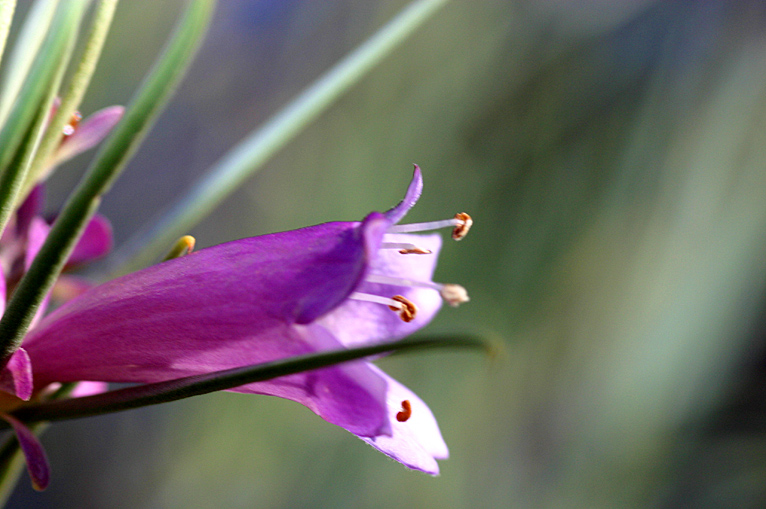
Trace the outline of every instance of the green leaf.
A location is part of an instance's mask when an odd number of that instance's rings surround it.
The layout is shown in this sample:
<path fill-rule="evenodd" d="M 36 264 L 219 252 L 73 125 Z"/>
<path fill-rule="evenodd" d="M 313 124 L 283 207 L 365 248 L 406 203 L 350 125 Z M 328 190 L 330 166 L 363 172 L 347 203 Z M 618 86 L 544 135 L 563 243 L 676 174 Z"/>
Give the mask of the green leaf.
<path fill-rule="evenodd" d="M 0 233 L 1 235 L 15 208 L 16 200 L 40 139 L 51 104 L 60 84 L 73 49 L 78 28 L 87 4 L 87 0 L 72 0 L 58 9 L 49 34 L 45 40 L 20 93 L 8 121 L 0 132 Z"/>
<path fill-rule="evenodd" d="M 94 14 L 90 33 L 88 37 L 82 57 L 66 91 L 62 96 L 60 105 L 51 121 L 33 161 L 18 199 L 17 204 L 22 202 L 36 184 L 47 177 L 46 173 L 51 156 L 61 142 L 61 134 L 64 127 L 70 120 L 74 112 L 78 108 L 89 85 L 98 61 L 111 24 L 118 0 L 101 0 L 98 5 Z"/>

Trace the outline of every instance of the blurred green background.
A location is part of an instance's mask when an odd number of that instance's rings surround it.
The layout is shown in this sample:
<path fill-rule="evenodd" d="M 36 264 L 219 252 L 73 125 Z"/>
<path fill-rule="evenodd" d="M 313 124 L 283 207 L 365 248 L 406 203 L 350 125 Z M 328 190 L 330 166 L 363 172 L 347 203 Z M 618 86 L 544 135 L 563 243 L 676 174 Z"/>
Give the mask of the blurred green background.
<path fill-rule="evenodd" d="M 733 1 L 452 1 L 192 232 L 200 246 L 333 220 L 354 220 L 397 203 L 417 162 L 425 170 L 425 194 L 407 220 L 442 219 L 464 209 L 475 217 L 474 231 L 461 243 L 445 245 L 436 279 L 464 284 L 473 300 L 459 309 L 444 309 L 425 333 L 474 332 L 504 345 L 504 354 L 493 361 L 471 352 L 426 353 L 381 360 L 380 365 L 430 403 L 452 452 L 438 479 L 406 470 L 297 404 L 272 398 L 221 393 L 159 407 L 55 425 L 43 436 L 53 467 L 53 482 L 47 492 L 35 495 L 23 480 L 10 506 L 27 508 L 326 507 L 520 507 L 766 507 L 766 369 L 763 296 L 766 271 L 766 4 L 757 0 Z M 406 1 L 264 1 L 222 0 L 205 44 L 179 92 L 101 208 L 114 223 L 118 247 L 182 193 L 228 149 L 394 16 Z M 183 5 L 177 1 L 129 0 L 120 4 L 113 31 L 82 113 L 127 102 L 162 45 Z M 51 211 L 60 204 L 88 162 L 87 154 L 61 170 L 49 188 Z M 101 264 L 91 274 L 105 274 L 109 264 Z"/>

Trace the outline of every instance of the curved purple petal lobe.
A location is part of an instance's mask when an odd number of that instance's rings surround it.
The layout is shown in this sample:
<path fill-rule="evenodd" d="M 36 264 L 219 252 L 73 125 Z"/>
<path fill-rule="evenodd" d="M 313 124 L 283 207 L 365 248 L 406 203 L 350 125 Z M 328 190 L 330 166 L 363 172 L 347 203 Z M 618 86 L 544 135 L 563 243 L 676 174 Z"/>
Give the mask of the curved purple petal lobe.
<path fill-rule="evenodd" d="M 50 167 L 55 166 L 60 164 L 93 147 L 103 140 L 120 120 L 124 112 L 124 107 L 120 106 L 111 106 L 98 111 L 94 113 L 82 121 L 72 135 L 64 139 L 56 151 L 51 162 Z"/>
<path fill-rule="evenodd" d="M 87 225 L 82 235 L 76 245 L 67 263 L 68 267 L 79 265 L 102 257 L 109 253 L 112 247 L 112 230 L 110 222 L 103 216 L 95 215 Z"/>
<path fill-rule="evenodd" d="M 4 367 L 0 371 L 0 390 L 10 393 L 25 401 L 31 398 L 33 391 L 33 381 L 32 368 L 29 355 L 22 347 L 12 355 Z"/>
<path fill-rule="evenodd" d="M 34 489 L 40 491 L 46 489 L 50 480 L 50 468 L 46 454 L 41 444 L 33 432 L 18 420 L 7 414 L 0 414 L 0 417 L 9 423 L 12 427 L 18 439 L 21 450 L 25 458 L 28 472 Z"/>
<path fill-rule="evenodd" d="M 400 203 L 385 213 L 385 215 L 392 224 L 398 223 L 415 204 L 422 193 L 423 187 L 423 181 L 421 171 L 418 165 L 414 165 L 414 170 L 413 177 L 409 185 L 404 198 Z"/>
<path fill-rule="evenodd" d="M 375 448 L 408 467 L 417 470 L 433 475 L 439 475 L 438 459 L 447 459 L 449 455 L 448 449 L 442 437 L 435 418 L 426 404 L 410 390 L 375 367 L 371 367 L 385 378 L 388 384 L 387 402 L 389 415 L 393 432 L 391 436 L 382 435 L 370 438 L 360 437 Z M 410 410 L 405 420 L 400 420 L 397 416 L 402 409 L 402 404 L 406 400 Z"/>

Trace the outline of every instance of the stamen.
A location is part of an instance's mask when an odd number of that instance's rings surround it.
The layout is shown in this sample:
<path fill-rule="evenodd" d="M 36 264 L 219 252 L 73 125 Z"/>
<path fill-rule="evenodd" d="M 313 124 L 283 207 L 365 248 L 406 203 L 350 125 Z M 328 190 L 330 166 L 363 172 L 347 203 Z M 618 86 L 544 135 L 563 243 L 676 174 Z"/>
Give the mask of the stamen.
<path fill-rule="evenodd" d="M 425 249 L 419 247 L 414 244 L 409 243 L 405 243 L 383 242 L 381 245 L 382 248 L 387 249 L 399 249 L 399 254 L 431 254 L 432 251 Z"/>
<path fill-rule="evenodd" d="M 465 288 L 460 285 L 454 284 L 443 284 L 440 293 L 441 297 L 452 307 L 456 307 L 463 303 L 468 302 L 470 299 Z"/>
<path fill-rule="evenodd" d="M 386 305 L 393 311 L 396 311 L 399 316 L 403 321 L 408 322 L 413 320 L 417 312 L 417 308 L 411 301 L 400 295 L 396 295 L 391 298 L 384 297 L 377 295 L 358 292 L 353 292 L 349 297 L 350 299 L 376 303 Z"/>
<path fill-rule="evenodd" d="M 455 219 L 463 222 L 456 225 L 452 233 L 452 237 L 454 240 L 458 241 L 465 237 L 470 229 L 473 223 L 472 219 L 466 212 L 456 214 Z"/>
<path fill-rule="evenodd" d="M 399 295 L 396 295 L 391 299 L 401 304 L 398 308 L 394 306 L 388 306 L 392 311 L 396 311 L 401 319 L 405 322 L 409 323 L 414 319 L 417 312 L 417 307 L 410 301 L 403 296 Z"/>
<path fill-rule="evenodd" d="M 403 400 L 401 403 L 403 409 L 396 414 L 396 418 L 398 422 L 405 422 L 411 417 L 412 413 L 412 409 L 411 404 L 409 400 Z"/>
<path fill-rule="evenodd" d="M 417 223 L 398 225 L 393 225 L 387 229 L 387 233 L 408 233 L 434 230 L 444 228 L 453 228 L 464 223 L 462 220 L 457 218 L 453 218 L 445 220 L 421 223 Z"/>
<path fill-rule="evenodd" d="M 432 282 L 417 281 L 376 274 L 371 274 L 366 277 L 366 281 L 373 283 L 385 284 L 397 286 L 416 287 L 432 289 L 437 290 L 445 301 L 451 306 L 455 307 L 470 300 L 464 287 L 456 284 L 443 284 Z"/>

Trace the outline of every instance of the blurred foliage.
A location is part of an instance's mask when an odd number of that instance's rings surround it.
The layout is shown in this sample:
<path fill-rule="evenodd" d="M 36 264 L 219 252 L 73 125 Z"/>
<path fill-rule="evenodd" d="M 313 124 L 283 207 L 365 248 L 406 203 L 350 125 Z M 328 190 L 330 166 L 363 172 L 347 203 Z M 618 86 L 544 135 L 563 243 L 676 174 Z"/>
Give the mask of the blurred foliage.
<path fill-rule="evenodd" d="M 407 471 L 297 405 L 276 399 L 220 394 L 171 405 L 54 426 L 44 438 L 55 469 L 52 487 L 42 495 L 18 491 L 16 507 L 763 507 L 766 500 L 766 413 L 763 298 L 766 275 L 766 5 L 757 1 L 488 1 L 451 3 L 405 45 L 304 133 L 194 232 L 200 246 L 332 220 L 351 220 L 397 202 L 415 161 L 425 170 L 426 192 L 408 220 L 436 219 L 464 210 L 475 216 L 475 229 L 462 243 L 446 245 L 436 277 L 466 285 L 473 300 L 459 309 L 444 309 L 427 332 L 470 331 L 506 341 L 506 356 L 494 362 L 457 352 L 387 358 L 379 364 L 430 402 L 452 454 L 438 479 Z M 212 31 L 183 87 L 101 209 L 115 222 L 119 243 L 182 191 L 228 148 L 389 19 L 405 2 L 335 0 L 322 2 L 222 0 Z M 158 50 L 180 2 L 123 1 L 87 109 L 125 101 Z M 84 163 L 78 159 L 54 181 L 52 202 L 62 200 Z"/>

